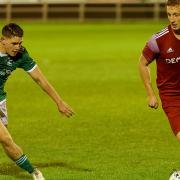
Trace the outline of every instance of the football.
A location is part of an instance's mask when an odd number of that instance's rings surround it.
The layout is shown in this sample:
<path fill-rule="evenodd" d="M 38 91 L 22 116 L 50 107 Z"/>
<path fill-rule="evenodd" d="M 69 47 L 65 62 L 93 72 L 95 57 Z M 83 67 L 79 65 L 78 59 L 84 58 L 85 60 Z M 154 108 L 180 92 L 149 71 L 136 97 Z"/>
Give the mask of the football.
<path fill-rule="evenodd" d="M 169 180 L 180 180 L 180 171 L 174 171 L 170 176 Z"/>

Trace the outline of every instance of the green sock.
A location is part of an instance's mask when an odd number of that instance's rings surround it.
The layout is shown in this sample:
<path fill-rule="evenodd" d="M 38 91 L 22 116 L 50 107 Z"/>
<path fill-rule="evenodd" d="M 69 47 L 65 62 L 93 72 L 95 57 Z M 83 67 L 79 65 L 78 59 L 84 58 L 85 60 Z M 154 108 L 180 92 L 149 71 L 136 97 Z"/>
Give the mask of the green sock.
<path fill-rule="evenodd" d="M 34 168 L 29 161 L 26 155 L 22 155 L 18 160 L 16 160 L 17 167 L 18 166 L 26 171 L 28 171 L 30 173 L 34 172 Z"/>

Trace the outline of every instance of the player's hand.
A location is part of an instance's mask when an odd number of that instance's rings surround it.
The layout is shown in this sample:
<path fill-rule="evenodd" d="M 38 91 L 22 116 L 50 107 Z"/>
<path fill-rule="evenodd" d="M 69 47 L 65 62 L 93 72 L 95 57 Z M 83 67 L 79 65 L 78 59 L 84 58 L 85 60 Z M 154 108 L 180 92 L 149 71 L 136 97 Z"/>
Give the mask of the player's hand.
<path fill-rule="evenodd" d="M 67 117 L 71 117 L 74 113 L 73 109 L 66 103 L 66 102 L 62 101 L 57 105 L 58 107 L 59 112 L 66 116 Z"/>
<path fill-rule="evenodd" d="M 148 99 L 148 106 L 151 108 L 157 109 L 158 107 L 158 101 L 156 97 L 157 96 L 149 96 Z"/>

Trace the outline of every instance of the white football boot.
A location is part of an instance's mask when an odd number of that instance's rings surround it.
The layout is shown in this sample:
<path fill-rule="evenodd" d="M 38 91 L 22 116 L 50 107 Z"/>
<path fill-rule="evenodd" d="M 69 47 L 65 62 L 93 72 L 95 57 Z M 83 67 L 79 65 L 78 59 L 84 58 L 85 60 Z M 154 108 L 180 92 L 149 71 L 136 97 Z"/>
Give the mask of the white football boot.
<path fill-rule="evenodd" d="M 34 180 L 45 180 L 45 179 L 42 174 L 38 169 L 35 169 L 35 170 L 32 174 Z"/>
<path fill-rule="evenodd" d="M 180 180 L 180 171 L 178 170 L 177 172 L 176 170 L 170 175 L 169 180 Z"/>

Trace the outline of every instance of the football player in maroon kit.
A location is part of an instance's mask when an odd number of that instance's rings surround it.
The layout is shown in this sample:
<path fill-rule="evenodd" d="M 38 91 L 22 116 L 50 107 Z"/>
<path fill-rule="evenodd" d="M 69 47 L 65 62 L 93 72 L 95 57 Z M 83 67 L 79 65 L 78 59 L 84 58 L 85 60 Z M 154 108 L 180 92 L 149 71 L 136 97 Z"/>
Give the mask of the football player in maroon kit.
<path fill-rule="evenodd" d="M 149 68 L 148 67 L 150 63 L 156 60 L 157 70 L 157 86 L 159 90 L 159 95 L 162 103 L 162 107 L 164 111 L 167 116 L 172 129 L 174 133 L 178 140 L 180 140 L 180 0 L 167 0 L 166 6 L 167 14 L 170 23 L 171 24 L 159 32 L 153 35 L 150 39 L 146 44 L 143 50 L 140 58 L 139 67 L 140 74 L 146 89 L 148 99 L 148 103 L 149 107 L 154 108 L 158 108 L 158 101 L 156 96 L 152 87 Z"/>

